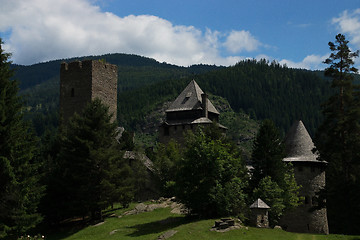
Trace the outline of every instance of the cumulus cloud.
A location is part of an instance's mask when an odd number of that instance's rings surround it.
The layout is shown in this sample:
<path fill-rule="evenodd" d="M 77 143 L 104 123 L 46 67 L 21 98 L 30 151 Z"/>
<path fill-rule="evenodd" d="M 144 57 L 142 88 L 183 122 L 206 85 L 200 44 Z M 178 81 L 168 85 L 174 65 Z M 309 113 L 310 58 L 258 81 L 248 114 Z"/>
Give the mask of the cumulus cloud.
<path fill-rule="evenodd" d="M 30 0 L 24 1 L 16 0 L 12 1 L 0 0 L 0 33 L 10 32 L 4 46 L 6 50 L 13 53 L 13 61 L 20 64 L 30 64 L 48 60 L 78 56 L 95 55 L 118 52 L 143 55 L 157 60 L 185 66 L 198 63 L 232 65 L 243 58 L 235 56 L 221 56 L 218 49 L 223 45 L 220 41 L 220 32 L 208 29 L 204 32 L 192 26 L 174 25 L 170 22 L 157 16 L 147 15 L 136 16 L 132 15 L 121 17 L 109 12 L 102 12 L 98 6 L 93 5 L 87 0 L 63 0 L 59 1 L 45 0 Z M 227 38 L 226 46 L 236 52 L 244 49 L 248 51 L 257 47 L 256 42 L 249 32 L 237 32 L 233 31 Z M 235 47 L 236 40 L 244 40 L 239 45 Z"/>
<path fill-rule="evenodd" d="M 257 50 L 260 45 L 260 42 L 253 36 L 252 36 L 250 32 L 242 30 L 243 31 L 237 31 L 233 30 L 227 37 L 227 38 L 224 44 L 228 51 L 232 53 L 238 53 L 243 51 L 247 51 L 248 52 Z"/>
<path fill-rule="evenodd" d="M 293 68 L 310 69 L 318 70 L 320 69 L 324 69 L 325 65 L 324 66 L 323 61 L 330 55 L 328 54 L 322 56 L 318 55 L 310 55 L 306 56 L 303 60 L 299 62 L 295 62 L 290 60 L 284 59 L 280 60 L 279 63 L 283 65 L 285 64 L 289 67 Z"/>
<path fill-rule="evenodd" d="M 351 39 L 351 44 L 358 46 L 356 47 L 360 47 L 360 8 L 359 8 L 352 11 L 348 11 L 346 10 L 341 13 L 339 17 L 335 18 L 332 19 L 332 23 L 336 25 L 338 25 L 337 26 L 341 33 L 349 35 Z"/>

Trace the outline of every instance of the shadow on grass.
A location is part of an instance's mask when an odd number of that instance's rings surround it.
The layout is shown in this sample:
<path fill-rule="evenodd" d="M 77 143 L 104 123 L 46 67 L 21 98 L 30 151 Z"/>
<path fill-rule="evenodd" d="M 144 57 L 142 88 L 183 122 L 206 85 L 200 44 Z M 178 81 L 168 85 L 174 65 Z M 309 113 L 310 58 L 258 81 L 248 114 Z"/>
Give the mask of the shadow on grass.
<path fill-rule="evenodd" d="M 168 218 L 161 220 L 148 223 L 135 225 L 127 228 L 129 228 L 136 229 L 134 233 L 128 234 L 128 236 L 135 237 L 151 234 L 163 232 L 184 224 L 186 224 L 192 221 L 192 220 L 186 217 L 168 217 Z"/>
<path fill-rule="evenodd" d="M 83 221 L 79 220 L 81 221 L 75 221 L 61 224 L 54 226 L 48 226 L 45 232 L 46 235 L 46 239 L 51 240 L 58 240 L 63 239 L 69 237 L 74 234 L 91 225 L 93 223 L 89 221 Z"/>

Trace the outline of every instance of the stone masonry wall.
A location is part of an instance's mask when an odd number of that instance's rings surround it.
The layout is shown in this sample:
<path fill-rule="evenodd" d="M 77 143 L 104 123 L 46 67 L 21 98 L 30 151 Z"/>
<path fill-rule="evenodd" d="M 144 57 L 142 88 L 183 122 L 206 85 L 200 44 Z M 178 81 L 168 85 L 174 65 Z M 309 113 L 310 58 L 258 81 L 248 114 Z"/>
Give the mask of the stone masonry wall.
<path fill-rule="evenodd" d="M 105 64 L 99 61 L 91 60 L 87 60 L 85 61 L 79 61 L 68 63 L 62 63 L 60 70 L 60 111 L 62 118 L 65 122 L 76 112 L 80 113 L 85 106 L 93 99 L 98 98 L 105 104 L 109 106 L 109 112 L 114 114 L 112 120 L 116 120 L 117 106 L 117 68 L 115 65 Z"/>
<path fill-rule="evenodd" d="M 325 187 L 325 170 L 323 164 L 315 163 L 293 163 L 294 167 L 294 172 L 297 184 L 302 186 L 300 190 L 300 195 L 305 198 L 303 204 L 298 207 L 292 211 L 285 214 L 281 220 L 281 224 L 287 231 L 298 232 L 320 233 L 327 234 L 329 233 L 327 218 L 327 213 L 326 208 L 318 210 L 313 210 L 318 204 L 316 200 L 317 193 L 321 188 Z"/>
<path fill-rule="evenodd" d="M 79 62 L 63 63 L 61 64 L 60 73 L 60 111 L 62 119 L 65 123 L 76 112 L 80 112 L 91 100 L 91 83 L 92 67 L 91 62 L 87 61 L 82 62 L 78 61 Z"/>
<path fill-rule="evenodd" d="M 109 64 L 105 64 L 99 61 L 92 61 L 92 99 L 99 98 L 105 104 L 109 107 L 109 113 L 113 114 L 112 120 L 115 121 L 117 114 L 117 86 L 118 74 L 116 65 Z"/>

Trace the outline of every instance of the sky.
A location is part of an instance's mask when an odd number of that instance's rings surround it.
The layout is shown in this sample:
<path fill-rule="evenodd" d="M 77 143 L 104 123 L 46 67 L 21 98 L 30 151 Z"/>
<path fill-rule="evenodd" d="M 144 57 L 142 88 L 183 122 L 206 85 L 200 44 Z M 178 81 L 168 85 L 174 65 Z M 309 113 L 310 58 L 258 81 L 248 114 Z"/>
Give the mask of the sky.
<path fill-rule="evenodd" d="M 244 59 L 259 59 L 264 58 L 270 61 L 274 60 L 289 67 L 311 69 L 311 70 L 322 69 L 326 67 L 322 62 L 331 54 L 327 42 L 333 41 L 338 33 L 344 34 L 349 41 L 349 45 L 352 50 L 360 49 L 360 0 L 216 0 L 14 0 L 0 0 L 0 36 L 4 42 L 3 48 L 12 54 L 11 60 L 17 64 L 29 65 L 51 60 L 111 53 L 121 53 L 134 54 L 152 58 L 158 61 L 183 66 L 189 66 L 195 64 L 210 64 L 230 66 Z M 360 60 L 357 60 L 355 65 L 360 68 Z"/>

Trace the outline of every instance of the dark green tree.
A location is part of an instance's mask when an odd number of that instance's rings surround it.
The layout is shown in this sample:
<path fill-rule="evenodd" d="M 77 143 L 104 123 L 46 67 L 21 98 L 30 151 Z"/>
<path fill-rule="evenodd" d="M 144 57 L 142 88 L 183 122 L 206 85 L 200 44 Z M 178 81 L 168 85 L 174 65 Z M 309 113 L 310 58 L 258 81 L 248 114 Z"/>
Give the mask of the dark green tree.
<path fill-rule="evenodd" d="M 247 176 L 246 169 L 238 153 L 232 150 L 231 146 L 218 139 L 213 139 L 205 135 L 204 131 L 201 130 L 194 134 L 189 133 L 184 151 L 184 155 L 180 161 L 176 181 L 176 186 L 177 198 L 189 208 L 191 212 L 199 215 L 202 217 L 218 216 L 235 215 L 240 215 L 246 211 L 245 194 L 244 190 L 247 186 Z"/>
<path fill-rule="evenodd" d="M 282 161 L 285 156 L 285 151 L 283 142 L 280 135 L 279 131 L 275 125 L 271 120 L 264 120 L 260 128 L 254 143 L 252 157 L 253 166 L 251 183 L 253 191 L 253 200 L 260 198 L 266 202 L 271 207 L 270 212 L 270 225 L 277 225 L 284 212 L 298 206 L 300 201 L 299 192 L 300 187 L 296 183 L 293 171 L 292 166 L 287 164 Z"/>
<path fill-rule="evenodd" d="M 181 158 L 181 150 L 179 145 L 175 140 L 170 140 L 168 144 L 163 144 L 159 143 L 157 144 L 153 154 L 155 159 L 153 159 L 155 167 L 157 170 L 157 174 L 159 181 L 160 188 L 163 195 L 167 197 L 171 197 L 175 194 L 174 190 L 175 178 L 178 168 L 178 164 Z"/>
<path fill-rule="evenodd" d="M 284 193 L 284 190 L 280 188 L 278 184 L 276 182 L 272 181 L 270 176 L 267 176 L 260 180 L 260 181 L 257 187 L 254 189 L 253 196 L 254 199 L 260 198 L 271 207 L 269 210 L 269 215 L 270 223 L 272 226 L 277 225 L 279 221 L 281 216 L 282 216 L 285 209 L 285 205 L 283 197 Z"/>
<path fill-rule="evenodd" d="M 81 115 L 75 114 L 69 121 L 60 135 L 60 151 L 57 158 L 53 175 L 57 177 L 52 178 L 51 189 L 60 189 L 60 191 L 54 191 L 54 196 L 50 197 L 61 211 L 53 214 L 58 217 L 58 219 L 77 216 L 86 216 L 90 215 L 94 220 L 102 217 L 101 211 L 115 202 L 120 202 L 125 206 L 133 199 L 133 188 L 132 171 L 127 161 L 122 158 L 123 154 L 120 150 L 120 146 L 115 139 L 116 129 L 116 124 L 111 122 L 111 116 L 108 112 L 108 107 L 104 106 L 100 100 L 96 99 L 89 104 L 83 111 Z"/>
<path fill-rule="evenodd" d="M 329 229 L 334 232 L 343 233 L 360 233 L 358 226 L 360 223 L 360 205 L 358 200 L 360 196 L 360 155 L 359 151 L 360 147 L 360 105 L 359 86 L 353 83 L 353 73 L 358 71 L 354 66 L 354 58 L 359 57 L 359 51 L 352 52 L 348 45 L 349 41 L 342 34 L 338 34 L 335 41 L 328 44 L 332 53 L 324 62 L 330 66 L 325 69 L 325 75 L 332 79 L 332 86 L 335 90 L 335 94 L 329 98 L 323 106 L 324 121 L 318 130 L 316 137 L 316 145 L 320 153 L 321 159 L 329 162 L 327 170 L 326 182 L 327 206 L 329 221 Z"/>
<path fill-rule="evenodd" d="M 253 150 L 251 159 L 254 168 L 252 172 L 252 182 L 253 186 L 257 186 L 262 179 L 267 176 L 270 176 L 272 180 L 276 182 L 279 186 L 283 186 L 284 179 L 284 175 L 286 171 L 286 167 L 282 160 L 285 156 L 285 150 L 283 142 L 279 132 L 273 121 L 267 119 L 263 121 L 261 125 L 253 145 Z"/>
<path fill-rule="evenodd" d="M 10 63 L 9 59 L 10 54 L 4 52 L 2 48 L 3 43 L 0 37 L 0 238 L 5 237 L 13 238 L 27 231 L 38 224 L 41 220 L 41 216 L 37 213 L 37 209 L 43 190 L 39 183 L 40 177 L 38 170 L 39 164 L 37 160 L 37 140 L 28 124 L 23 120 L 22 109 L 22 102 L 18 94 L 18 87 L 17 82 L 11 79 L 13 72 L 9 69 Z"/>

